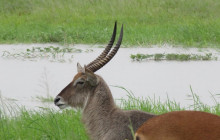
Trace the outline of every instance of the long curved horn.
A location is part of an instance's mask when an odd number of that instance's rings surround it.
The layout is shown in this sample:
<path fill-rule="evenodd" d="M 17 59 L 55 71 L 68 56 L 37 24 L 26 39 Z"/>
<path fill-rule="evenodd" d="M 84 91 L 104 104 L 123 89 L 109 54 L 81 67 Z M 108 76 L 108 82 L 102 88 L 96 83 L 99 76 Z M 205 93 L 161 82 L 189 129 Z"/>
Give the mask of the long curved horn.
<path fill-rule="evenodd" d="M 96 59 L 89 63 L 86 67 L 89 67 L 96 63 L 102 59 L 106 57 L 107 53 L 108 54 L 112 47 L 115 40 L 117 27 L 117 22 L 116 20 L 114 27 L 111 39 L 108 44 L 104 50 Z"/>
<path fill-rule="evenodd" d="M 93 72 L 94 72 L 100 69 L 101 68 L 111 60 L 117 52 L 120 47 L 122 41 L 123 35 L 123 23 L 122 25 L 120 35 L 118 41 L 116 45 L 110 53 L 104 58 L 99 61 L 100 62 L 95 63 L 89 67 L 86 68 L 92 71 Z"/>

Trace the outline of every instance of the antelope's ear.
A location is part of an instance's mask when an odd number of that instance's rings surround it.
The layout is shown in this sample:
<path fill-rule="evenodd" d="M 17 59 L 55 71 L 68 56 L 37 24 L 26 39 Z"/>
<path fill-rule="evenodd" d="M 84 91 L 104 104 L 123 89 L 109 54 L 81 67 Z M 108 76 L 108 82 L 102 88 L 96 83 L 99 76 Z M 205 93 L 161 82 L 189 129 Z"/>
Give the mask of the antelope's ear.
<path fill-rule="evenodd" d="M 87 77 L 86 81 L 88 81 L 91 86 L 96 86 L 98 83 L 98 79 L 95 74 L 87 72 L 86 73 Z"/>
<path fill-rule="evenodd" d="M 78 74 L 80 72 L 85 73 L 85 67 L 82 67 L 78 62 L 77 64 L 77 68 Z"/>

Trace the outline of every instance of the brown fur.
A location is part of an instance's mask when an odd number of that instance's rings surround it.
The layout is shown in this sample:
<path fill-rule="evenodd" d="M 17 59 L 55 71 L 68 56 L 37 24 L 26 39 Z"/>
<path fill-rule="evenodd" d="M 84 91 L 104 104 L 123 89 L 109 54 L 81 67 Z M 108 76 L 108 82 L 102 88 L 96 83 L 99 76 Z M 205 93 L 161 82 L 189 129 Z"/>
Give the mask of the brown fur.
<path fill-rule="evenodd" d="M 137 131 L 135 135 L 136 136 L 136 140 L 220 140 L 220 116 L 215 115 L 208 113 L 196 111 L 174 111 L 176 112 L 171 112 L 160 115 L 150 119 L 143 124 Z"/>
<path fill-rule="evenodd" d="M 126 111 L 122 110 L 116 106 L 110 90 L 108 86 L 102 78 L 94 73 L 87 70 L 85 73 L 79 73 L 75 76 L 73 80 L 67 87 L 62 90 L 58 96 L 62 97 L 66 104 L 73 107 L 78 107 L 83 108 L 82 116 L 82 120 L 89 135 L 92 140 L 133 140 L 132 131 L 128 126 L 132 126 L 134 132 L 147 120 L 156 115 L 149 114 L 144 112 L 132 110 L 133 111 Z M 84 85 L 74 84 L 78 80 L 83 80 L 85 81 Z"/>

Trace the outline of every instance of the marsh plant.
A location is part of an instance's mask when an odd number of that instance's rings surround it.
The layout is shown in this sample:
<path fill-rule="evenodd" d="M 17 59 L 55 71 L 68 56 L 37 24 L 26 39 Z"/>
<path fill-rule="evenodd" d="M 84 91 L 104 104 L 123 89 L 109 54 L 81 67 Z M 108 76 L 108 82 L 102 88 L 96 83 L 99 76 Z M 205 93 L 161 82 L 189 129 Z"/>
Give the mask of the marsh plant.
<path fill-rule="evenodd" d="M 5 58 L 17 59 L 22 60 L 28 60 L 35 61 L 39 59 L 46 59 L 52 62 L 72 62 L 73 58 L 73 53 L 79 53 L 84 52 L 80 49 L 78 49 L 71 47 L 58 47 L 50 46 L 48 47 L 33 47 L 30 49 L 26 49 L 25 51 L 21 52 L 16 52 L 14 53 L 9 51 L 5 51 L 2 53 L 2 57 Z M 92 50 L 88 49 L 84 51 L 86 52 L 90 52 Z"/>
<path fill-rule="evenodd" d="M 49 71 L 45 68 L 44 68 L 40 78 L 39 81 L 39 83 L 36 91 L 38 92 L 36 93 L 44 93 L 44 96 L 36 96 L 36 99 L 42 102 L 53 102 L 54 98 L 55 97 L 52 97 L 51 93 L 53 92 L 52 87 L 54 87 L 50 79 L 51 79 L 52 76 L 50 75 Z"/>
<path fill-rule="evenodd" d="M 17 100 L 13 99 L 7 98 L 3 96 L 2 95 L 1 90 L 0 92 L 0 120 L 9 117 L 13 117 L 11 116 L 15 117 L 18 116 L 19 112 L 19 110 L 18 106 L 15 101 Z"/>
<path fill-rule="evenodd" d="M 217 60 L 219 59 L 211 54 L 213 53 L 207 53 L 203 55 L 195 54 L 177 54 L 173 53 L 167 54 L 163 53 L 149 54 L 141 54 L 137 53 L 139 54 L 131 54 L 130 57 L 133 61 L 151 60 L 158 61 L 164 60 L 171 61 L 204 61 Z"/>
<path fill-rule="evenodd" d="M 192 102 L 194 103 L 187 108 L 191 110 L 195 110 L 199 111 L 202 110 L 206 112 L 211 112 L 215 114 L 220 115 L 220 102 L 217 100 L 220 96 L 220 94 L 215 94 L 209 93 L 211 96 L 211 98 L 214 104 L 214 106 L 210 106 L 206 104 L 205 104 L 201 101 L 200 96 L 197 95 L 193 90 L 191 86 L 190 87 L 190 94 L 187 95 L 188 99 L 189 100 L 194 101 Z"/>

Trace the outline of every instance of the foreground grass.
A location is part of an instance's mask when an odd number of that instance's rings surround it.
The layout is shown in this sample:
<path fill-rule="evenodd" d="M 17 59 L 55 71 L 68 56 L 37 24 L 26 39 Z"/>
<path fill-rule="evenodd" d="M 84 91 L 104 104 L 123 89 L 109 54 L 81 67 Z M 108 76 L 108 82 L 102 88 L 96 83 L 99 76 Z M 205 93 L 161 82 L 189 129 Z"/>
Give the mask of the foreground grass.
<path fill-rule="evenodd" d="M 0 111 L 0 135 L 1 139 L 7 140 L 20 139 L 58 139 L 56 140 L 63 139 L 85 140 L 89 139 L 87 135 L 84 127 L 80 120 L 81 118 L 81 112 L 72 110 L 64 110 L 61 112 L 56 111 L 52 109 L 41 108 L 41 111 L 30 111 L 20 108 L 19 109 L 19 114 L 15 117 L 9 117 L 4 113 L 5 109 Z M 209 106 L 202 103 L 197 95 L 192 92 L 192 98 L 194 102 L 189 108 L 184 108 L 174 101 L 172 101 L 168 98 L 166 102 L 162 102 L 158 99 L 152 98 L 137 98 L 132 95 L 132 93 L 128 92 L 128 99 L 121 99 L 121 108 L 127 110 L 136 109 L 156 114 L 160 114 L 172 111 L 189 109 L 202 111 L 209 112 L 215 114 L 220 115 L 220 105 L 217 101 L 213 107 Z M 14 109 L 4 104 L 5 108 L 14 116 Z"/>
<path fill-rule="evenodd" d="M 123 42 L 124 45 L 144 45 L 168 43 L 188 46 L 207 47 L 220 46 L 220 0 L 165 0 L 140 0 L 136 1 L 120 0 L 102 1 L 104 0 L 66 0 L 62 1 L 56 0 L 0 0 L 0 43 L 13 43 L 22 42 L 26 43 L 39 42 L 43 43 L 47 42 L 78 43 L 105 43 L 109 40 L 113 27 L 114 21 L 118 20 L 119 24 L 124 23 L 125 25 L 124 32 L 125 34 Z"/>
<path fill-rule="evenodd" d="M 22 110 L 21 114 L 17 117 L 15 118 L 11 118 L 1 117 L 0 124 L 0 137 L 5 140 L 20 139 L 24 140 L 27 139 L 67 139 L 84 140 L 88 139 L 88 137 L 85 132 L 84 126 L 83 125 L 80 121 L 81 116 L 80 112 L 76 112 L 71 110 L 66 110 L 61 113 L 56 112 L 52 110 L 48 109 L 49 110 L 45 110 L 37 112 L 33 112 L 25 110 Z"/>

